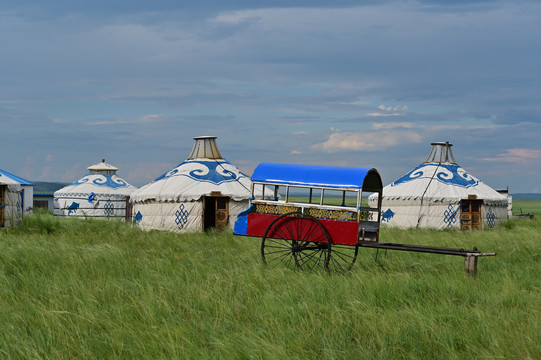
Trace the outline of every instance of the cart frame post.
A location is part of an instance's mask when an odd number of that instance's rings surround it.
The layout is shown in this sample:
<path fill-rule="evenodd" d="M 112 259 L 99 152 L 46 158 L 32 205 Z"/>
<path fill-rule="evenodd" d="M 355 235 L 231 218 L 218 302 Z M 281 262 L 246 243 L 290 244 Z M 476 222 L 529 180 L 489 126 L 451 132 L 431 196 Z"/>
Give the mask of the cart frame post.
<path fill-rule="evenodd" d="M 477 268 L 478 256 L 475 254 L 467 254 L 465 257 L 464 267 L 465 271 L 466 274 L 470 276 L 476 277 L 477 273 Z"/>

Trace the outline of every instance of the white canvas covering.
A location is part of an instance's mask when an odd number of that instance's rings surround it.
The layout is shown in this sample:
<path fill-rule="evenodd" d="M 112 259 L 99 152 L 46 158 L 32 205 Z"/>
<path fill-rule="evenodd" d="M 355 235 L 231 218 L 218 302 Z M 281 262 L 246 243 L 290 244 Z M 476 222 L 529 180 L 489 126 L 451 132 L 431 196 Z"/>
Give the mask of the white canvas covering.
<path fill-rule="evenodd" d="M 21 197 L 22 187 L 18 184 L 10 184 L 6 186 L 4 194 L 4 211 L 3 218 L 4 222 L 3 227 L 12 227 L 18 225 L 22 220 L 23 213 L 22 208 L 22 195 Z M 1 186 L 6 184 L 0 184 Z"/>
<path fill-rule="evenodd" d="M 102 161 L 101 163 L 88 167 L 91 173 L 63 188 L 58 190 L 54 194 L 54 216 L 66 216 L 89 217 L 109 219 L 113 218 L 120 219 L 124 219 L 126 206 L 126 201 L 130 194 L 137 188 L 116 175 L 117 168 Z"/>
<path fill-rule="evenodd" d="M 440 146 L 440 150 L 433 150 L 427 161 L 409 172 L 404 176 L 383 188 L 382 209 L 382 224 L 392 226 L 404 228 L 417 227 L 427 227 L 440 229 L 449 228 L 461 228 L 461 221 L 467 221 L 461 218 L 461 210 L 460 206 L 463 201 L 474 199 L 482 202 L 481 208 L 482 226 L 493 226 L 503 219 L 507 219 L 507 198 L 467 172 L 454 162 L 450 149 L 451 143 L 434 143 L 433 146 Z M 375 204 L 377 197 L 373 195 L 368 199 L 371 205 Z M 440 157 L 442 153 L 448 153 L 449 157 Z M 444 162 L 439 162 L 441 158 Z"/>
<path fill-rule="evenodd" d="M 33 188 L 34 184 L 28 181 L 1 169 L 0 170 L 0 186 L 4 187 L 3 212 L 3 227 L 12 227 L 19 224 L 22 220 L 23 214 L 31 212 L 33 200 Z"/>
<path fill-rule="evenodd" d="M 148 230 L 161 230 L 179 232 L 203 231 L 204 227 L 204 197 L 213 197 L 228 198 L 228 217 L 227 226 L 233 228 L 236 216 L 248 207 L 248 200 L 251 188 L 251 180 L 236 167 L 221 157 L 215 142 L 215 137 L 206 136 L 194 138 L 195 142 L 192 152 L 187 160 L 143 187 L 131 194 L 130 200 L 133 204 L 134 221 L 142 228 Z"/>

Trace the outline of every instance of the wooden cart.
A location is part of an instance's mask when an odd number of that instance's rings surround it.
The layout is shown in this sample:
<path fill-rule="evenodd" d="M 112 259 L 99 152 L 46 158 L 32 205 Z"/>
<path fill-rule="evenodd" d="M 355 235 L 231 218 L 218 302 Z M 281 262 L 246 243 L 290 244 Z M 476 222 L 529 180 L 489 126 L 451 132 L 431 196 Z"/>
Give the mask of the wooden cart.
<path fill-rule="evenodd" d="M 492 253 L 481 253 L 478 249 L 470 250 L 378 242 L 381 216 L 382 182 L 379 174 L 375 168 L 362 168 L 271 163 L 261 163 L 253 172 L 251 195 L 249 208 L 240 214 L 236 220 L 234 234 L 261 238 L 261 255 L 265 264 L 277 262 L 303 269 L 319 268 L 341 270 L 347 270 L 354 264 L 360 247 L 433 253 L 464 256 L 467 273 L 476 273 L 478 256 L 496 255 Z M 368 206 L 368 196 L 372 194 L 377 194 L 377 207 Z"/>

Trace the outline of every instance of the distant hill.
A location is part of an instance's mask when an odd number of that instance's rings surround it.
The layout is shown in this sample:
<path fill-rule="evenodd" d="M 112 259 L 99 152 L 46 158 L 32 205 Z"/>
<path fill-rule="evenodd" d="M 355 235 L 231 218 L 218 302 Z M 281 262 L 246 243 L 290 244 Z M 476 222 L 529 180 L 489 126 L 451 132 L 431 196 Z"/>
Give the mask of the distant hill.
<path fill-rule="evenodd" d="M 34 181 L 33 183 L 35 184 L 34 189 L 34 193 L 53 193 L 58 190 L 68 185 L 67 183 L 51 182 L 40 182 Z"/>
<path fill-rule="evenodd" d="M 541 199 L 541 193 L 515 193 L 517 194 L 512 194 L 512 197 L 515 199 Z"/>

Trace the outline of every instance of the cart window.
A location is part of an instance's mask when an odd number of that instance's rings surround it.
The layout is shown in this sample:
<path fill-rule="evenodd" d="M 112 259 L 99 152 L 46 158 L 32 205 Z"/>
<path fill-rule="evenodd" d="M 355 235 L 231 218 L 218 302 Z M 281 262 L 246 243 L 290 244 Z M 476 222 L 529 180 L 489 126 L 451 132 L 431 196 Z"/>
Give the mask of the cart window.
<path fill-rule="evenodd" d="M 323 205 L 341 206 L 348 207 L 357 207 L 357 192 L 351 191 L 335 190 L 329 189 L 325 189 L 324 194 Z"/>
<path fill-rule="evenodd" d="M 270 188 L 265 188 L 263 184 L 258 183 L 254 183 L 253 185 L 254 189 L 253 188 L 254 194 L 254 199 L 258 200 L 262 200 L 264 198 L 262 197 L 267 197 L 272 196 L 272 190 L 268 189 Z"/>
<path fill-rule="evenodd" d="M 377 192 L 371 193 L 373 192 L 368 192 L 364 191 L 362 194 L 361 201 L 361 207 L 366 208 L 373 207 L 373 208 L 377 207 L 377 202 L 372 202 L 374 201 L 370 200 L 370 196 L 373 196 L 372 200 L 373 198 L 377 199 L 378 194 Z"/>
<path fill-rule="evenodd" d="M 290 187 L 289 190 L 289 202 L 302 203 L 309 203 L 310 197 L 310 188 L 302 187 Z M 318 200 L 319 202 L 319 197 Z"/>
<path fill-rule="evenodd" d="M 319 205 L 321 201 L 321 196 L 322 190 L 320 189 L 312 189 L 312 194 L 311 201 L 308 202 L 312 204 L 317 204 Z"/>
<path fill-rule="evenodd" d="M 278 201 L 278 200 L 282 201 L 286 201 L 286 198 L 287 186 L 276 186 L 277 191 L 274 193 L 277 194 L 277 198 L 273 198 L 272 200 Z"/>
<path fill-rule="evenodd" d="M 376 208 L 378 205 L 379 192 L 363 192 L 362 195 L 361 202 L 361 206 L 367 206 L 372 208 Z"/>

